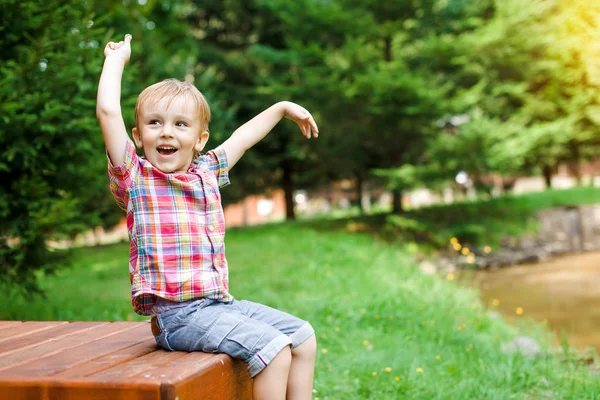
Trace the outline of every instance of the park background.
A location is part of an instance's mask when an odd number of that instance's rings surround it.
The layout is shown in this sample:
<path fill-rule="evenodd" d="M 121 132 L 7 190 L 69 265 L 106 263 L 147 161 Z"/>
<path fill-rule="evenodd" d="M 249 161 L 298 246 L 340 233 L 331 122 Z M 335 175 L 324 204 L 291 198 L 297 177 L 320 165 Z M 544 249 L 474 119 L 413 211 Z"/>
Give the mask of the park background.
<path fill-rule="evenodd" d="M 427 272 L 417 265 L 442 253 L 469 267 L 506 245 L 506 240 L 537 232 L 536 212 L 560 206 L 575 207 L 599 203 L 597 154 L 600 141 L 600 2 L 579 0 L 379 0 L 117 1 L 0 1 L 0 172 L 0 278 L 6 302 L 1 319 L 40 320 L 142 320 L 130 308 L 126 242 L 85 248 L 71 245 L 92 232 L 111 232 L 124 217 L 109 193 L 103 139 L 95 118 L 95 99 L 105 43 L 132 33 L 132 58 L 124 73 L 122 107 L 127 127 L 133 127 L 133 108 L 138 93 L 148 85 L 171 76 L 193 82 L 208 98 L 213 114 L 209 147 L 215 147 L 239 125 L 281 99 L 297 102 L 311 111 L 320 127 L 320 139 L 305 141 L 291 122 L 281 122 L 265 140 L 248 152 L 232 172 L 232 185 L 222 191 L 225 204 L 242 209 L 239 225 L 248 225 L 248 207 L 268 216 L 278 203 L 283 211 L 267 225 L 231 229 L 226 239 L 233 294 L 284 309 L 309 320 L 318 332 L 319 349 L 315 382 L 315 399 L 599 398 L 596 349 L 572 347 L 567 332 L 556 333 L 519 307 L 510 316 L 496 311 L 503 299 L 485 299 L 470 283 L 470 275 L 454 268 Z M 518 347 L 522 338 L 534 338 L 539 349 L 532 355 Z M 536 193 L 519 194 L 518 182 L 532 182 Z"/>

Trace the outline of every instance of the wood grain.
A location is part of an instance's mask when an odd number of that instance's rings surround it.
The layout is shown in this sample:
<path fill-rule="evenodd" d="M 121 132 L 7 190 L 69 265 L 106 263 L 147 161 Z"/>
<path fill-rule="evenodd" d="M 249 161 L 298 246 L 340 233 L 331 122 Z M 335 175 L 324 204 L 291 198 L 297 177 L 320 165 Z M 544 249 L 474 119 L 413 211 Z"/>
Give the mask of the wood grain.
<path fill-rule="evenodd" d="M 154 400 L 195 400 L 204 399 L 227 400 L 244 400 L 252 398 L 252 381 L 249 376 L 246 364 L 222 354 L 169 352 L 157 347 L 148 322 L 74 322 L 58 321 L 40 322 L 0 321 L 0 399 L 89 400 L 113 399 Z"/>

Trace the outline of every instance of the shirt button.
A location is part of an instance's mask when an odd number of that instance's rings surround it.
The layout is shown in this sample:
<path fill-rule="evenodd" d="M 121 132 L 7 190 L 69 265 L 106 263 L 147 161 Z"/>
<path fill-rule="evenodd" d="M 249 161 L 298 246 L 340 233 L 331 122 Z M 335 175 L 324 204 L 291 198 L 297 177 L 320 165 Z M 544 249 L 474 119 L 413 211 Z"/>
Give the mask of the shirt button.
<path fill-rule="evenodd" d="M 209 231 L 213 232 L 215 230 L 214 226 L 210 225 L 208 229 L 209 229 Z"/>

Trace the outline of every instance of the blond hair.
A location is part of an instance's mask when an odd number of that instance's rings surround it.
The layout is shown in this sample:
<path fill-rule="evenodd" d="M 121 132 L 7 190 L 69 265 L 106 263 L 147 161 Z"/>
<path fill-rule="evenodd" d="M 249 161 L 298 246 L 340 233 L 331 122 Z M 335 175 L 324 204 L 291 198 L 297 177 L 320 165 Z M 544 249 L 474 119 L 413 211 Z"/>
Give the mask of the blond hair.
<path fill-rule="evenodd" d="M 135 126 L 139 131 L 139 115 L 144 105 L 151 104 L 155 104 L 162 99 L 167 98 L 167 108 L 174 99 L 182 96 L 186 98 L 192 98 L 195 102 L 196 108 L 201 125 L 201 129 L 199 134 L 208 130 L 211 114 L 209 105 L 206 99 L 198 89 L 193 84 L 175 79 L 167 79 L 150 86 L 143 90 L 138 97 L 135 107 Z"/>

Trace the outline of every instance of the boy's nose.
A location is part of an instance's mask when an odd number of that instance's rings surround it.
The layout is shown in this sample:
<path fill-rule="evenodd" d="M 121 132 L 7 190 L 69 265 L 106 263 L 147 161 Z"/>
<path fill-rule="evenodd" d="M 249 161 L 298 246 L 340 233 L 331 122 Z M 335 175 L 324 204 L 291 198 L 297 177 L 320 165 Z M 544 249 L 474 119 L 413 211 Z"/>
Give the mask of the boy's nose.
<path fill-rule="evenodd" d="M 172 136 L 172 131 L 173 131 L 171 126 L 167 124 L 165 124 L 164 126 L 163 124 L 162 135 L 163 136 Z"/>

